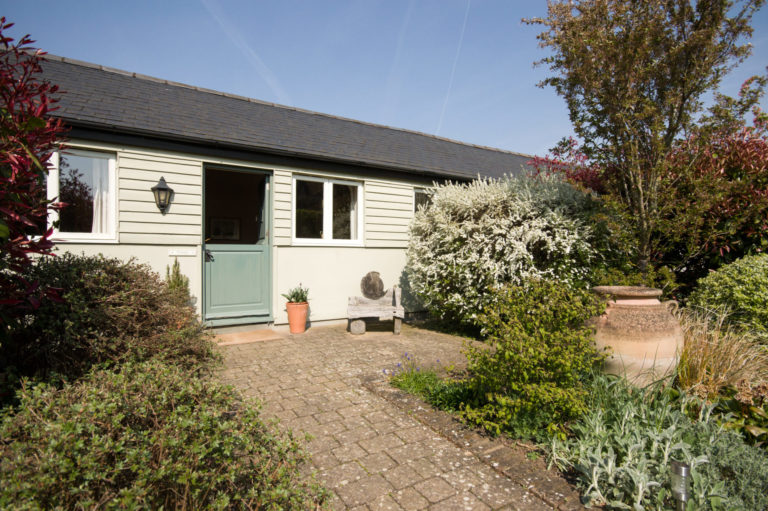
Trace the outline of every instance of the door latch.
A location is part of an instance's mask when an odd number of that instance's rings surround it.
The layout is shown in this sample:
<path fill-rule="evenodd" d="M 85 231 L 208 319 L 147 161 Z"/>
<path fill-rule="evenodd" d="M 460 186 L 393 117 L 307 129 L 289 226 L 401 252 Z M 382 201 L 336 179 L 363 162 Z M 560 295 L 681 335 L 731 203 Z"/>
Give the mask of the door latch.
<path fill-rule="evenodd" d="M 205 262 L 212 262 L 215 260 L 211 251 L 207 249 L 205 249 Z"/>

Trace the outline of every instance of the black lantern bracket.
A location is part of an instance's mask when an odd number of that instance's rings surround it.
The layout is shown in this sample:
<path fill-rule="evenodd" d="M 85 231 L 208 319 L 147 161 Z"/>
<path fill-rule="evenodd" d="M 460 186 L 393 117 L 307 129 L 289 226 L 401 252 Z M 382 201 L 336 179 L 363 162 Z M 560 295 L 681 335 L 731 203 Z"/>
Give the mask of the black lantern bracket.
<path fill-rule="evenodd" d="M 171 203 L 174 192 L 172 188 L 168 186 L 163 176 L 161 177 L 157 184 L 151 188 L 156 205 L 162 214 L 166 213 Z"/>

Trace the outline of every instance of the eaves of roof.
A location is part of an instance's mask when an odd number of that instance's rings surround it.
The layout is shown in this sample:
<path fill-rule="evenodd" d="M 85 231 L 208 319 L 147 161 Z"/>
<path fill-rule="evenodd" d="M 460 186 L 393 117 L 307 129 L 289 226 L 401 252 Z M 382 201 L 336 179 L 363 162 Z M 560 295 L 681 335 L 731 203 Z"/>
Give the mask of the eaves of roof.
<path fill-rule="evenodd" d="M 520 172 L 532 156 L 459 142 L 426 134 L 368 123 L 274 104 L 55 56 L 47 55 L 43 67 L 43 77 L 60 87 L 59 109 L 53 114 L 73 126 L 203 145 L 348 164 L 432 177 L 468 180 L 478 177 L 499 177 L 504 174 Z"/>

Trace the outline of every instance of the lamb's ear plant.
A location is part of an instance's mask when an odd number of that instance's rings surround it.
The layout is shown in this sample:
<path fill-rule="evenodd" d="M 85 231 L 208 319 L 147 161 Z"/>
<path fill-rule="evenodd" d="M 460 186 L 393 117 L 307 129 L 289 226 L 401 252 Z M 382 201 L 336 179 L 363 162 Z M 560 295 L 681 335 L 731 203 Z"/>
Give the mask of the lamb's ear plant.
<path fill-rule="evenodd" d="M 589 392 L 588 413 L 571 424 L 570 438 L 552 437 L 547 447 L 550 464 L 574 475 L 587 505 L 603 505 L 611 509 L 674 509 L 674 502 L 669 491 L 670 478 L 669 471 L 672 460 L 684 461 L 691 466 L 692 488 L 691 509 L 711 510 L 730 509 L 766 509 L 768 505 L 768 458 L 760 449 L 747 445 L 737 434 L 723 429 L 712 415 L 714 405 L 708 405 L 696 397 L 689 396 L 661 383 L 646 389 L 633 388 L 621 379 L 604 375 L 595 375 Z"/>

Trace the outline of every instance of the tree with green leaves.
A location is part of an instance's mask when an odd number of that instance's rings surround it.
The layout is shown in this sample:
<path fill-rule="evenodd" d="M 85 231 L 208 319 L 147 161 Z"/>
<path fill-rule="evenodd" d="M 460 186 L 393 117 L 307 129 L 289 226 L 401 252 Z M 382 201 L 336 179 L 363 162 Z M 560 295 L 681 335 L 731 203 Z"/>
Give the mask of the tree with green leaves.
<path fill-rule="evenodd" d="M 552 86 L 566 101 L 575 132 L 583 140 L 585 152 L 604 169 L 609 193 L 619 198 L 631 214 L 638 243 L 638 262 L 642 269 L 648 264 L 653 248 L 653 232 L 659 217 L 661 183 L 669 168 L 669 155 L 676 143 L 689 133 L 699 118 L 705 94 L 716 90 L 723 77 L 750 54 L 752 48 L 744 40 L 752 34 L 751 18 L 765 0 L 746 0 L 736 3 L 726 0 L 555 0 L 548 2 L 548 17 L 526 20 L 529 24 L 542 24 L 546 28 L 538 37 L 541 46 L 552 53 L 537 63 L 547 65 L 554 74 L 538 85 Z"/>

